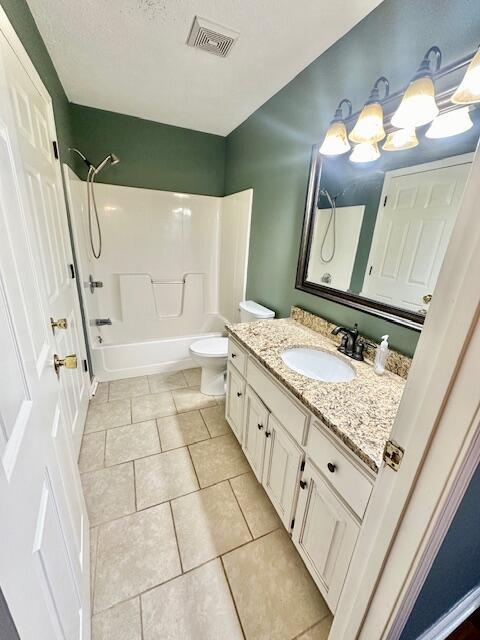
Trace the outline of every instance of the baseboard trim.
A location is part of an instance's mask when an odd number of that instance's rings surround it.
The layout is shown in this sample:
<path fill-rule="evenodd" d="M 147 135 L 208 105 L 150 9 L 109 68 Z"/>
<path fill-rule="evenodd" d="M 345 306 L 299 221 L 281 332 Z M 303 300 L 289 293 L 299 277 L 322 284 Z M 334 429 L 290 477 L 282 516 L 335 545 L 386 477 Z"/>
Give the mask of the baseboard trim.
<path fill-rule="evenodd" d="M 476 609 L 480 607 L 480 585 L 468 592 L 460 601 L 459 601 L 444 615 L 418 638 L 418 640 L 445 640 L 453 631 L 459 627 L 461 623 L 469 617 Z"/>

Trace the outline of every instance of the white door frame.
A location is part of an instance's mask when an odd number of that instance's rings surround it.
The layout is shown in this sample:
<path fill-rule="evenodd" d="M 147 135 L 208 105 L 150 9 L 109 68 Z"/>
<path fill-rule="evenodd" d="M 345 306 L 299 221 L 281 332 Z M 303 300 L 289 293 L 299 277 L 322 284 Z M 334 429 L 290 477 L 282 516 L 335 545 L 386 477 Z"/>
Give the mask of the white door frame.
<path fill-rule="evenodd" d="M 398 638 L 469 482 L 480 457 L 480 388 L 478 384 L 478 364 L 480 357 L 480 289 L 478 285 L 480 270 L 480 231 L 478 202 L 480 195 L 480 154 L 476 153 L 458 215 L 413 362 L 391 435 L 406 451 L 398 473 L 384 466 L 380 469 L 328 640 L 351 640 L 358 638 L 373 640 Z"/>

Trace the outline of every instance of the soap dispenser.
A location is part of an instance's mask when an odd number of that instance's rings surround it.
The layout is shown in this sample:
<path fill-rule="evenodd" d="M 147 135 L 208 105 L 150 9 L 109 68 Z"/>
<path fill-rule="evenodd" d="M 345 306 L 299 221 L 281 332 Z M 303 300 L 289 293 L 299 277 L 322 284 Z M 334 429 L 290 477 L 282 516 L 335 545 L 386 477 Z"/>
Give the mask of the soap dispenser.
<path fill-rule="evenodd" d="M 379 375 L 383 375 L 385 371 L 385 365 L 389 350 L 388 345 L 388 335 L 382 336 L 382 340 L 381 344 L 377 347 L 376 352 L 374 364 L 374 369 L 375 373 Z"/>

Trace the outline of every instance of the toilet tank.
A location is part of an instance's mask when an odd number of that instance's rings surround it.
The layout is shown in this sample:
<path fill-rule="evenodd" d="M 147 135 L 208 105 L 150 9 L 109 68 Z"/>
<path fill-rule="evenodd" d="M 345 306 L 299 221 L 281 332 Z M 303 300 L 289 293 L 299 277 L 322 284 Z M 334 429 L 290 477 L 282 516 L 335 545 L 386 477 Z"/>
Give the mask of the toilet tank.
<path fill-rule="evenodd" d="M 240 322 L 250 322 L 254 321 L 267 319 L 271 319 L 275 317 L 275 312 L 251 300 L 239 302 L 240 316 Z"/>

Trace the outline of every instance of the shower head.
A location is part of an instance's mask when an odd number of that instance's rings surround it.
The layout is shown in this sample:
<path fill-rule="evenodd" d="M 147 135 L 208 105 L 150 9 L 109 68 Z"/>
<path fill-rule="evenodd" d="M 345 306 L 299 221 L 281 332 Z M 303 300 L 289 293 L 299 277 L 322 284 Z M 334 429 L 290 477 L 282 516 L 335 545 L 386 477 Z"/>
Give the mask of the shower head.
<path fill-rule="evenodd" d="M 121 161 L 120 160 L 115 154 L 112 153 L 108 155 L 105 158 L 98 166 L 93 173 L 97 174 L 104 169 L 105 166 L 109 163 L 113 165 L 117 164 Z"/>

